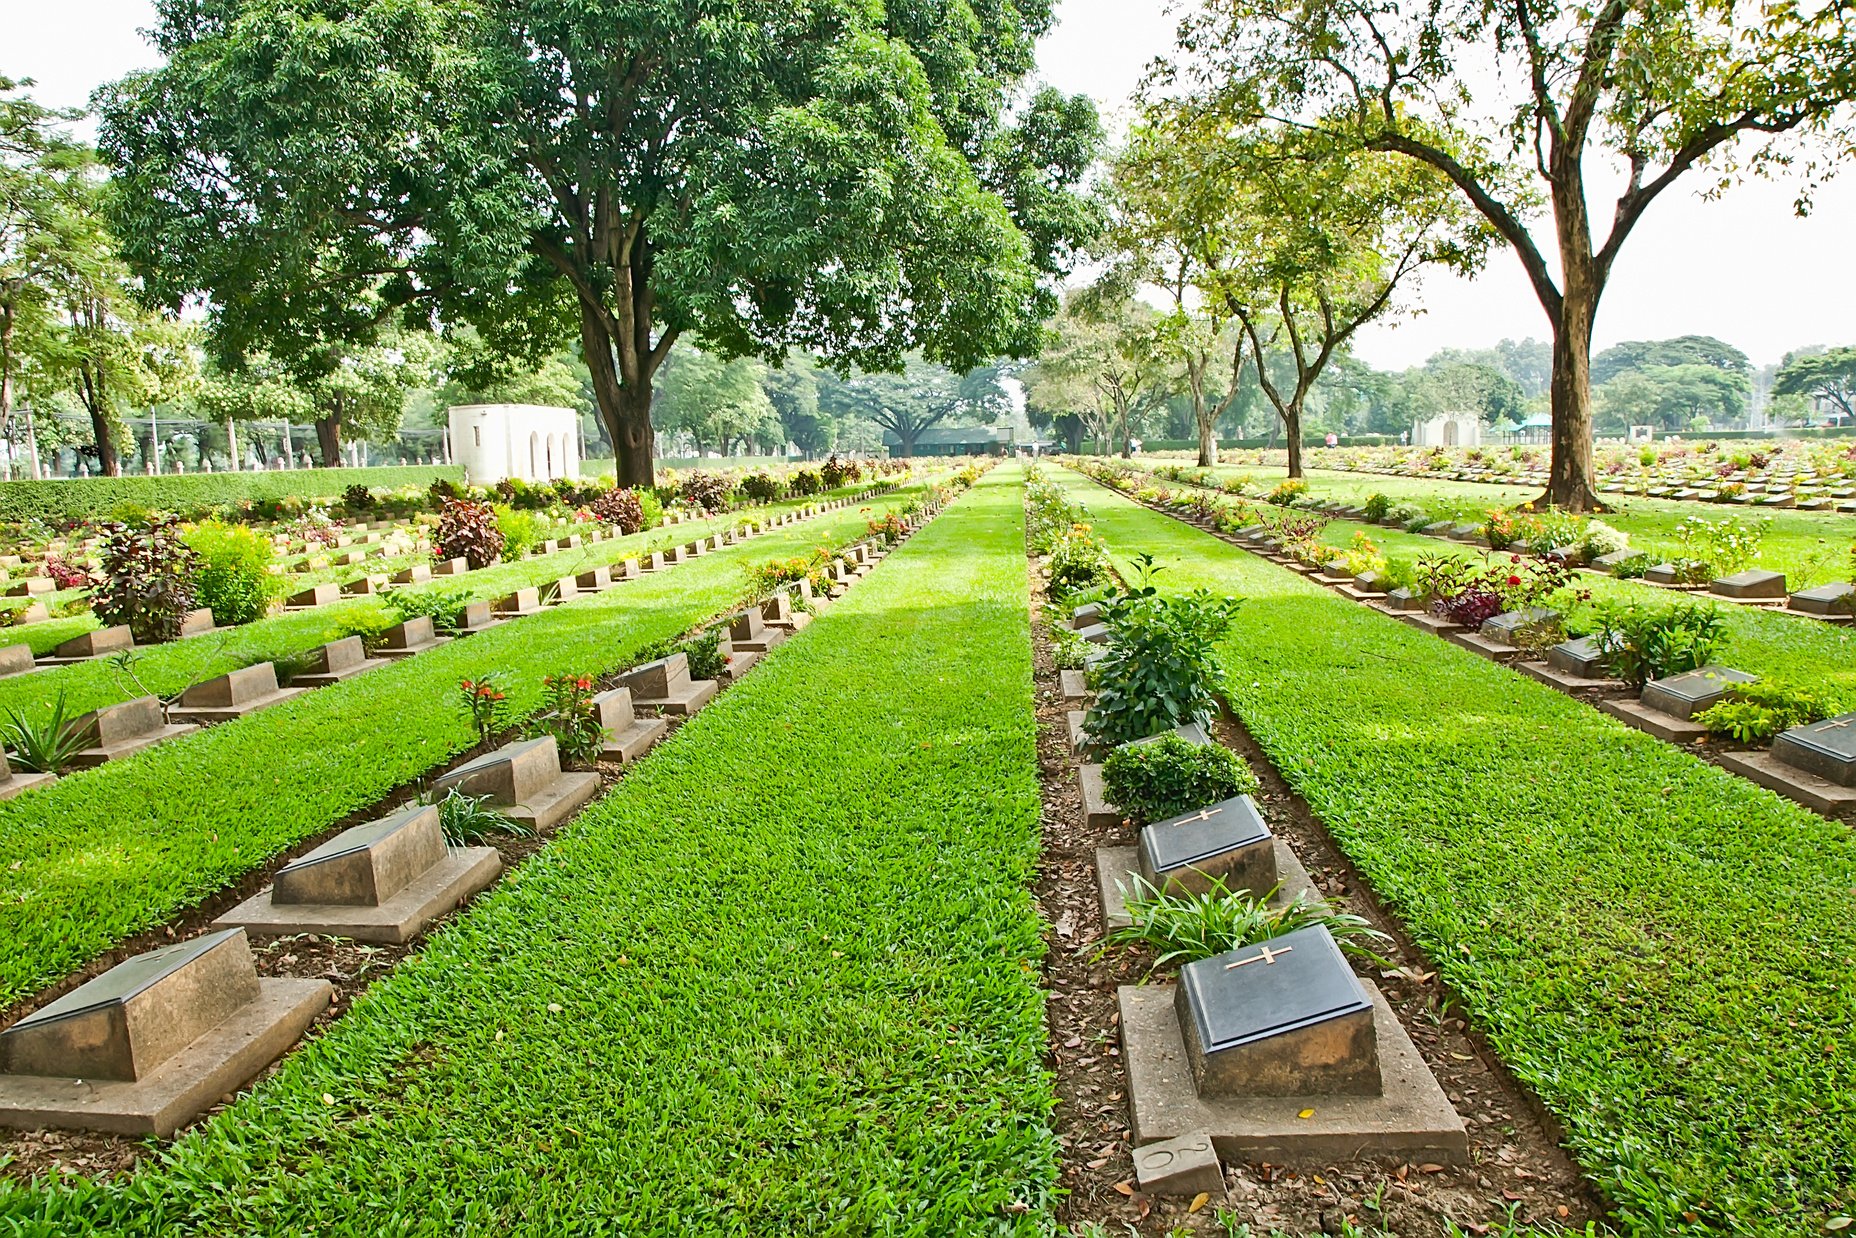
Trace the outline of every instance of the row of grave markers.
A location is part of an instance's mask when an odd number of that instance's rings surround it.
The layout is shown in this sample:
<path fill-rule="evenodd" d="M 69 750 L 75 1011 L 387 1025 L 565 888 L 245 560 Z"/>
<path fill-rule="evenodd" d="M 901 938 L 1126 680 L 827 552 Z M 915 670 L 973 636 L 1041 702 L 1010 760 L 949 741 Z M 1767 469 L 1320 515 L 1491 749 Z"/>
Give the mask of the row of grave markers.
<path fill-rule="evenodd" d="M 334 996 L 325 980 L 259 978 L 248 938 L 310 933 L 403 944 L 493 882 L 503 867 L 494 847 L 447 847 L 436 804 L 415 804 L 342 832 L 279 868 L 270 886 L 222 916 L 201 936 L 131 958 L 0 1031 L 0 1124 L 30 1129 L 51 1126 L 166 1137 L 251 1079 L 295 1044 Z M 486 797 L 495 809 L 539 832 L 552 829 L 591 800 L 601 787 L 598 773 L 563 771 L 553 736 L 515 742 L 465 762 L 434 779 L 433 792 Z M 629 670 L 594 701 L 607 740 L 601 756 L 627 765 L 637 760 L 668 731 L 668 716 L 690 716 L 717 695 L 717 682 L 691 679 L 685 655 L 679 653 Z M 730 676 L 738 679 L 763 654 L 810 619 L 794 597 L 813 597 L 806 581 L 729 617 Z M 879 542 L 858 543 L 834 556 L 833 598 L 869 572 L 889 551 Z M 940 511 L 932 504 L 903 524 L 906 537 Z M 787 524 L 803 517 L 788 512 L 770 523 Z"/>
<path fill-rule="evenodd" d="M 1315 925 L 1182 966 L 1175 983 L 1120 987 L 1117 993 L 1138 1186 L 1149 1193 L 1191 1195 L 1223 1191 L 1222 1161 L 1321 1164 L 1380 1155 L 1460 1165 L 1468 1160 L 1467 1130 L 1376 985 L 1357 976 L 1325 926 Z M 1104 924 L 1112 930 L 1132 923 L 1126 902 L 1136 889 L 1198 896 L 1218 888 L 1267 898 L 1278 908 L 1298 899 L 1320 902 L 1313 882 L 1291 848 L 1272 831 L 1253 797 L 1241 795 L 1143 826 L 1133 841 L 1098 847 L 1095 863 Z M 1084 671 L 1063 671 L 1062 692 L 1073 709 L 1066 715 L 1089 825 L 1120 829 L 1123 819 L 1105 800 L 1100 764 L 1093 764 L 1082 725 L 1091 698 Z M 1104 652 L 1111 636 L 1096 605 L 1075 609 L 1070 626 Z M 1171 732 L 1194 744 L 1214 743 L 1201 727 L 1190 723 Z"/>
<path fill-rule="evenodd" d="M 192 733 L 202 724 L 230 721 L 295 698 L 307 689 L 328 686 L 449 642 L 453 637 L 438 634 L 431 616 L 416 616 L 387 629 L 372 657 L 359 637 L 347 637 L 319 647 L 308 670 L 281 687 L 273 662 L 258 663 L 188 687 L 174 707 L 166 710 L 157 696 L 149 695 L 90 711 L 71 723 L 85 744 L 70 762 L 78 769 L 89 769 Z M 694 540 L 686 546 L 565 576 L 543 589 L 523 588 L 492 601 L 473 601 L 465 605 L 454 633 L 466 637 L 508 620 L 523 617 L 677 564 L 774 527 L 781 527 L 859 502 L 862 497 L 831 500 L 772 517 L 749 533 L 728 532 Z M 123 626 L 95 630 L 75 639 L 85 656 L 44 660 L 21 671 L 103 657 L 135 648 L 130 629 Z M 0 801 L 55 781 L 52 772 L 15 771 L 0 751 Z M 20 653 L 30 662 L 30 652 L 22 645 L 0 646 L 0 667 L 18 663 Z M 211 628 L 211 612 L 200 611 L 207 629 Z"/>
<path fill-rule="evenodd" d="M 1512 666 L 1540 682 L 1593 704 L 1627 724 L 1668 742 L 1688 745 L 1707 735 L 1695 717 L 1726 698 L 1734 685 L 1755 682 L 1757 676 L 1715 664 L 1647 683 L 1632 701 L 1629 686 L 1605 675 L 1606 654 L 1591 637 L 1559 642 L 1537 660 L 1523 656 L 1539 633 L 1557 629 L 1561 616 L 1537 607 L 1493 616 L 1473 632 L 1429 611 L 1425 600 L 1406 588 L 1387 589 L 1375 574 L 1352 575 L 1341 562 L 1314 569 L 1285 555 L 1280 541 L 1266 529 L 1251 528 L 1229 537 L 1195 519 L 1167 513 L 1195 524 L 1223 540 L 1250 550 L 1413 626 L 1440 636 L 1493 661 Z M 1856 817 L 1856 712 L 1789 729 L 1778 737 L 1770 750 L 1719 753 L 1721 765 L 1826 817 Z"/>

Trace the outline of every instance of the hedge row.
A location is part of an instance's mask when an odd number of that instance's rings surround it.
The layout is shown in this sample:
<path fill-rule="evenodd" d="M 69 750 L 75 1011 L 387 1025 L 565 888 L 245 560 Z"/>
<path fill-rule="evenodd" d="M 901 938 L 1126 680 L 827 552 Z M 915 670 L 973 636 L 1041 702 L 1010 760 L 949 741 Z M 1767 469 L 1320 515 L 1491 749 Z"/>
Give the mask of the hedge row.
<path fill-rule="evenodd" d="M 334 500 L 350 485 L 387 488 L 411 485 L 424 487 L 439 478 L 463 482 L 462 465 L 318 469 L 181 475 L 106 477 L 0 482 L 0 523 L 31 520 L 74 521 L 105 515 L 117 505 L 132 504 L 152 510 L 191 510 L 250 499 L 270 499 L 297 496 L 310 500 Z"/>
<path fill-rule="evenodd" d="M 1636 1235 L 1797 1237 L 1856 1210 L 1856 899 L 1856 843 L 1849 831 L 1526 678 L 1342 598 L 1279 567 L 1069 474 L 1067 481 L 1120 562 L 1147 551 L 1164 563 L 1163 588 L 1208 587 L 1248 598 L 1220 654 L 1231 704 L 1463 1001 L 1468 1019 L 1566 1126 L 1570 1147 Z"/>
<path fill-rule="evenodd" d="M 704 556 L 598 595 L 490 629 L 247 717 L 160 746 L 0 803 L 0 851 L 9 861 L 0 874 L 0 1004 L 9 1003 L 82 965 L 121 938 L 165 919 L 300 841 L 380 799 L 475 745 L 476 733 L 454 701 L 459 679 L 497 673 L 506 678 L 510 706 L 520 717 L 538 708 L 542 675 L 569 672 L 602 675 L 634 663 L 638 652 L 729 608 L 744 592 L 743 562 L 801 553 L 822 542 L 842 543 L 866 534 L 866 513 L 852 507 Z M 875 513 L 900 507 L 920 484 L 870 504 Z"/>

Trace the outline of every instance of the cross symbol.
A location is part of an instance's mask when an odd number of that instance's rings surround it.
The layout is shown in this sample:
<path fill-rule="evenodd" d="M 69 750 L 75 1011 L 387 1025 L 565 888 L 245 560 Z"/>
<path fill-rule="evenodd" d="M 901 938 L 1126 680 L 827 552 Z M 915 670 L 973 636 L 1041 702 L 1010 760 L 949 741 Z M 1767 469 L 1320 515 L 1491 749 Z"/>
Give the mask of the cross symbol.
<path fill-rule="evenodd" d="M 1205 809 L 1203 808 L 1196 813 L 1187 815 L 1174 822 L 1175 825 L 1181 825 L 1197 821 L 1201 822 L 1209 820 L 1211 816 L 1218 815 L 1224 811 L 1220 808 Z"/>
<path fill-rule="evenodd" d="M 1292 951 L 1294 947 L 1285 947 L 1279 950 L 1265 944 L 1260 947 L 1261 954 L 1238 960 L 1226 966 L 1225 970 L 1231 970 L 1258 961 L 1263 961 L 1268 965 L 1273 965 L 1277 958 Z"/>
<path fill-rule="evenodd" d="M 1823 724 L 1823 729 L 1839 729 L 1849 727 L 1852 723 L 1846 719 L 1840 719 L 1842 720 L 1830 721 Z"/>

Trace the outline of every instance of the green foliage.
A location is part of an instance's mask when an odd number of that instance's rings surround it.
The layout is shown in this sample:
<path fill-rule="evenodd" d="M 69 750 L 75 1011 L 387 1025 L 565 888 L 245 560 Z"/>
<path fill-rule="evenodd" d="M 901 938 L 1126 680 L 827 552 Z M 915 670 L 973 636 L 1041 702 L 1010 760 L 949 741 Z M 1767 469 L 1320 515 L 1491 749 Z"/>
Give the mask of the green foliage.
<path fill-rule="evenodd" d="M 1699 515 L 1686 518 L 1675 526 L 1675 535 L 1683 550 L 1683 563 L 1695 565 L 1693 583 L 1705 583 L 1707 579 L 1733 575 L 1749 567 L 1758 557 L 1770 522 L 1746 522 L 1730 513 L 1714 519 Z"/>
<path fill-rule="evenodd" d="M 511 710 L 501 677 L 495 674 L 487 674 L 474 678 L 466 678 L 459 681 L 457 690 L 460 706 L 474 728 L 481 746 L 488 748 L 497 734 L 509 724 Z"/>
<path fill-rule="evenodd" d="M 1711 661 L 1725 641 L 1721 616 L 1714 606 L 1692 602 L 1662 607 L 1634 604 L 1609 604 L 1600 608 L 1594 640 L 1604 653 L 1607 672 L 1639 689 L 1650 680 L 1697 669 Z"/>
<path fill-rule="evenodd" d="M 1836 711 L 1834 704 L 1818 692 L 1774 681 L 1760 681 L 1729 686 L 1727 697 L 1695 717 L 1713 735 L 1728 737 L 1745 744 L 1768 744 L 1783 731 L 1831 717 Z"/>
<path fill-rule="evenodd" d="M 1170 732 L 1143 743 L 1125 744 L 1113 750 L 1102 764 L 1106 797 L 1139 825 L 1158 821 L 1245 794 L 1254 794 L 1259 780 L 1238 755 L 1218 743 L 1196 744 Z"/>
<path fill-rule="evenodd" d="M 151 511 L 171 512 L 189 518 L 200 518 L 228 505 L 293 498 L 303 505 L 334 500 L 350 484 L 376 486 L 428 485 L 435 479 L 462 479 L 462 468 L 457 466 L 407 466 L 352 469 L 324 469 L 153 476 L 135 476 L 0 482 L 0 521 L 80 521 L 128 504 L 141 513 L 141 523 Z"/>
<path fill-rule="evenodd" d="M 75 725 L 76 719 L 67 709 L 65 694 L 61 690 L 43 718 L 17 709 L 8 709 L 6 721 L 0 723 L 0 736 L 11 753 L 12 762 L 25 770 L 37 772 L 64 773 L 78 753 L 86 747 L 86 738 Z"/>
<path fill-rule="evenodd" d="M 474 571 L 502 560 L 507 544 L 499 513 L 487 503 L 463 498 L 446 498 L 441 501 L 439 525 L 433 537 L 434 558 L 440 562 L 463 557 Z"/>
<path fill-rule="evenodd" d="M 505 562 L 518 561 L 529 551 L 540 545 L 546 538 L 547 527 L 535 513 L 500 503 L 494 508 L 497 531 L 502 537 L 501 559 Z"/>
<path fill-rule="evenodd" d="M 531 718 L 527 734 L 535 737 L 550 735 L 555 738 L 560 757 L 565 762 L 587 765 L 596 763 L 604 744 L 605 736 L 594 707 L 595 681 L 590 675 L 558 674 L 543 677 L 541 709 Z"/>
<path fill-rule="evenodd" d="M 1137 560 L 1138 579 L 1129 593 L 1107 602 L 1102 616 L 1109 629 L 1108 654 L 1095 666 L 1098 696 L 1086 715 L 1085 729 L 1098 743 L 1114 746 L 1160 733 L 1186 722 L 1208 723 L 1217 710 L 1213 646 L 1228 631 L 1241 602 L 1235 597 L 1218 598 L 1201 589 L 1173 598 L 1160 595 L 1152 582 L 1160 569 L 1145 554 Z"/>
<path fill-rule="evenodd" d="M 392 587 L 382 591 L 381 602 L 397 624 L 419 617 L 431 617 L 435 630 L 441 633 L 453 631 L 460 626 L 463 609 L 474 599 L 471 591 L 466 589 Z"/>
<path fill-rule="evenodd" d="M 142 528 L 106 524 L 99 552 L 101 583 L 91 596 L 92 610 L 104 625 L 128 625 L 137 644 L 154 644 L 177 640 L 186 614 L 195 607 L 196 556 L 183 539 L 179 521 L 161 518 Z"/>
<path fill-rule="evenodd" d="M 1362 505 L 1366 520 L 1372 523 L 1381 523 L 1393 511 L 1393 500 L 1388 496 L 1378 491 L 1368 496 Z"/>
<path fill-rule="evenodd" d="M 490 806 L 490 796 L 474 797 L 465 794 L 456 787 L 450 787 L 442 798 L 427 797 L 424 802 L 437 805 L 442 830 L 448 845 L 454 847 L 479 845 L 495 835 L 530 836 L 533 830 Z"/>
<path fill-rule="evenodd" d="M 1316 925 L 1325 926 L 1343 951 L 1376 960 L 1366 942 L 1391 940 L 1359 915 L 1335 911 L 1304 893 L 1278 908 L 1269 904 L 1277 891 L 1229 891 L 1222 879 L 1214 879 L 1210 891 L 1196 894 L 1161 892 L 1137 876 L 1125 902 L 1132 924 L 1111 930 L 1106 940 L 1113 945 L 1142 945 L 1156 951 L 1155 967 L 1189 964 Z"/>
<path fill-rule="evenodd" d="M 197 601 L 212 610 L 215 624 L 223 626 L 246 624 L 263 616 L 282 589 L 282 580 L 270 570 L 276 558 L 271 542 L 245 526 L 230 525 L 218 520 L 207 520 L 182 534 L 197 561 Z"/>

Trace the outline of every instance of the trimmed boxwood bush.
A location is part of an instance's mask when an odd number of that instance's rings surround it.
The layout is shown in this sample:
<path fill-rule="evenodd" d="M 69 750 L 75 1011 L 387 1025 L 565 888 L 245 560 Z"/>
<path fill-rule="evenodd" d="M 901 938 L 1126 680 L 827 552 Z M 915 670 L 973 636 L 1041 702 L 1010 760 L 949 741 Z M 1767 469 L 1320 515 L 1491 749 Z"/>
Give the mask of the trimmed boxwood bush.
<path fill-rule="evenodd" d="M 1108 756 L 1102 769 L 1107 799 L 1139 824 L 1161 820 L 1242 795 L 1255 793 L 1260 783 L 1240 757 L 1218 744 L 1195 744 L 1174 733 L 1149 742 L 1122 746 Z"/>
<path fill-rule="evenodd" d="M 183 539 L 196 556 L 198 567 L 196 586 L 198 604 L 211 608 L 216 625 L 225 626 L 248 623 L 264 615 L 281 587 L 281 580 L 270 569 L 276 555 L 271 542 L 248 528 L 214 520 L 204 522 L 185 534 Z"/>

